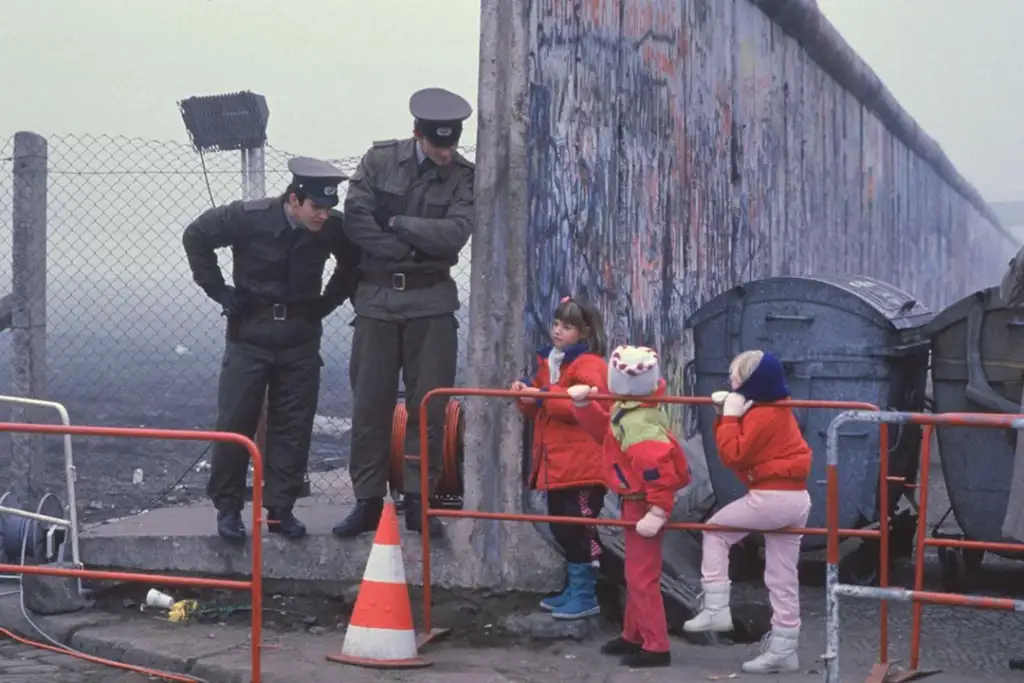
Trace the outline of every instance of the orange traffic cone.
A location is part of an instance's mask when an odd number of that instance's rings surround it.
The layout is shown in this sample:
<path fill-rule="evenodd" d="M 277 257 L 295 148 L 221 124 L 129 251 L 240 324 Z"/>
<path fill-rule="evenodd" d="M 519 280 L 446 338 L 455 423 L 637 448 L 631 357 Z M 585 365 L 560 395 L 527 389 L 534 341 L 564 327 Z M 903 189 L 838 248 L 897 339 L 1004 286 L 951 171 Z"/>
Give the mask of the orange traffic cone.
<path fill-rule="evenodd" d="M 432 663 L 419 658 L 401 547 L 399 527 L 394 502 L 389 498 L 385 504 L 344 641 L 341 655 L 326 655 L 330 661 L 372 668 L 419 668 L 428 666 Z"/>

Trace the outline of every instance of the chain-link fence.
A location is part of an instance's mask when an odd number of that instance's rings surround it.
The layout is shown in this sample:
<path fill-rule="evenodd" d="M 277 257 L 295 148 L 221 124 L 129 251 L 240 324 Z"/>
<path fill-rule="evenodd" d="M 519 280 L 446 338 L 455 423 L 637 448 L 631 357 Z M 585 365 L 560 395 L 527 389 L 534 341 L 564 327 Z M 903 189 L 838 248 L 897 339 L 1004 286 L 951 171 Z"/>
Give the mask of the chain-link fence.
<path fill-rule="evenodd" d="M 208 429 L 214 425 L 216 384 L 224 341 L 224 324 L 217 306 L 193 283 L 180 241 L 184 227 L 204 210 L 242 197 L 244 180 L 240 153 L 208 153 L 201 157 L 188 145 L 116 137 L 67 135 L 48 137 L 47 265 L 47 316 L 48 398 L 66 403 L 74 424 Z M 199 496 L 205 483 L 208 449 L 185 443 L 78 439 L 75 444 L 81 502 L 87 517 L 105 516 Z M 310 464 L 312 489 L 336 503 L 346 503 L 349 418 L 352 406 L 347 373 L 351 334 L 352 310 L 348 303 L 325 321 L 323 352 L 325 366 Z M 0 209 L 8 228 L 0 237 L 0 296 L 11 282 L 12 140 L 0 141 Z M 268 148 L 264 153 L 266 194 L 281 193 L 289 182 L 288 153 Z M 453 272 L 462 293 L 461 323 L 464 335 L 468 318 L 469 247 Z M 60 443 L 47 444 L 46 482 L 60 490 Z M 10 343 L 0 345 L 0 381 L 11 385 Z M 351 174 L 360 159 L 354 157 L 332 161 Z M 226 280 L 230 282 L 230 252 L 219 254 Z M 461 151 L 472 159 L 472 148 Z"/>

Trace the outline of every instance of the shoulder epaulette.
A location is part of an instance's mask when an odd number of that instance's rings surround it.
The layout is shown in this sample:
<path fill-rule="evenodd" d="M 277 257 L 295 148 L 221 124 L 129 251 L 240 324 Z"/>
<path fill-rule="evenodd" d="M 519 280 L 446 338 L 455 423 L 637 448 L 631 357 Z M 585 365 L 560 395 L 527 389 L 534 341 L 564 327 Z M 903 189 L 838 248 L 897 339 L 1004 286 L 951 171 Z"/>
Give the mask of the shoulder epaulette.
<path fill-rule="evenodd" d="M 269 198 L 249 200 L 243 202 L 243 210 L 250 212 L 266 210 L 270 208 L 273 200 Z"/>
<path fill-rule="evenodd" d="M 373 141 L 373 147 L 378 148 L 388 147 L 397 145 L 399 141 L 398 139 L 391 139 L 387 140 Z"/>

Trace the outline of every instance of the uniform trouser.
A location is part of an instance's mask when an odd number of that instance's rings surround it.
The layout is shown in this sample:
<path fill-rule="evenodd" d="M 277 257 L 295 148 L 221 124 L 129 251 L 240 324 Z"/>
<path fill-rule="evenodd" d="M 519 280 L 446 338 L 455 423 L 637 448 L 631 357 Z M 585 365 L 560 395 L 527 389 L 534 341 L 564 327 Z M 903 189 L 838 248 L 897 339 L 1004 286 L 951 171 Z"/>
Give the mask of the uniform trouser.
<path fill-rule="evenodd" d="M 420 404 L 424 395 L 431 389 L 454 386 L 458 348 L 457 321 L 452 313 L 399 322 L 379 320 L 360 316 L 356 318 L 350 363 L 350 377 L 354 400 L 350 473 L 356 498 L 363 499 L 385 496 L 388 486 L 391 434 L 400 374 L 404 380 L 407 416 L 405 454 L 420 455 Z M 446 401 L 439 397 L 428 404 L 429 490 L 433 491 L 442 469 L 442 450 Z M 405 460 L 404 493 L 420 493 L 420 462 Z"/>
<path fill-rule="evenodd" d="M 709 523 L 725 526 L 756 529 L 768 531 L 788 527 L 802 527 L 806 524 L 811 507 L 808 491 L 751 490 L 744 496 L 725 506 L 711 517 Z M 802 535 L 765 533 L 765 572 L 764 577 L 773 611 L 772 624 L 778 628 L 800 628 L 800 617 L 798 565 Z M 747 532 L 705 532 L 703 542 L 702 579 L 709 583 L 724 583 L 729 581 L 729 548 L 747 536 Z"/>
<path fill-rule="evenodd" d="M 597 518 L 601 512 L 606 491 L 601 487 L 566 488 L 547 490 L 547 509 L 550 516 Z M 551 524 L 550 528 L 553 536 L 563 550 L 567 562 L 573 564 L 588 564 L 597 559 L 601 552 L 595 527 L 572 524 Z"/>
<path fill-rule="evenodd" d="M 301 492 L 307 468 L 313 423 L 318 399 L 322 363 L 318 342 L 282 351 L 272 351 L 248 344 L 228 342 L 224 353 L 219 381 L 217 430 L 238 433 L 253 438 L 258 426 L 265 394 L 268 398 L 264 472 L 264 507 L 290 510 Z M 244 503 L 249 458 L 246 449 L 234 444 L 216 443 L 213 449 L 208 493 L 218 511 L 241 510 Z"/>
<path fill-rule="evenodd" d="M 627 593 L 622 638 L 627 641 L 641 645 L 644 650 L 652 652 L 668 652 L 670 648 L 668 637 L 667 624 L 660 584 L 662 569 L 662 547 L 664 529 L 652 538 L 645 538 L 636 532 L 634 525 L 648 513 L 646 501 L 622 499 L 621 520 L 635 524 L 625 528 L 625 576 Z"/>

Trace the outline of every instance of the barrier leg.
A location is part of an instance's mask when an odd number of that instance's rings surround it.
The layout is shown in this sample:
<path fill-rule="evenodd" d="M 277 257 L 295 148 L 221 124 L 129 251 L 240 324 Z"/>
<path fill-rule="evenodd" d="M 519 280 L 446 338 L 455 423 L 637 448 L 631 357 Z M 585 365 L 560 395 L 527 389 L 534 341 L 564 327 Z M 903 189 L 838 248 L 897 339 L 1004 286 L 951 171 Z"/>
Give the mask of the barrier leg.
<path fill-rule="evenodd" d="M 926 545 L 930 475 L 931 445 L 934 429 L 933 425 L 928 424 L 922 427 L 922 440 L 919 459 L 919 498 L 918 525 L 915 552 L 915 567 L 914 592 L 922 592 L 924 587 L 924 568 Z M 912 617 L 909 670 L 891 673 L 888 679 L 878 679 L 895 683 L 905 683 L 939 673 L 941 669 L 923 669 L 919 668 L 922 612 L 925 605 L 921 602 L 914 602 L 912 606 Z M 875 682 L 869 678 L 870 683 Z"/>

